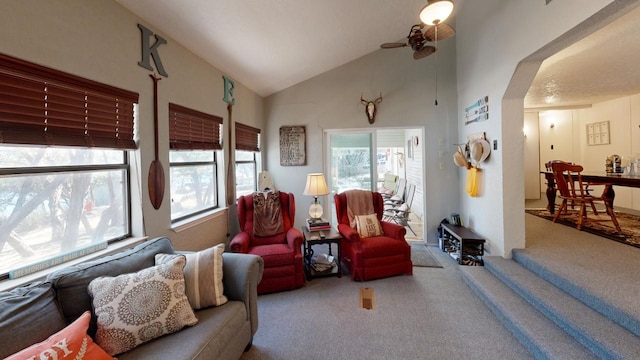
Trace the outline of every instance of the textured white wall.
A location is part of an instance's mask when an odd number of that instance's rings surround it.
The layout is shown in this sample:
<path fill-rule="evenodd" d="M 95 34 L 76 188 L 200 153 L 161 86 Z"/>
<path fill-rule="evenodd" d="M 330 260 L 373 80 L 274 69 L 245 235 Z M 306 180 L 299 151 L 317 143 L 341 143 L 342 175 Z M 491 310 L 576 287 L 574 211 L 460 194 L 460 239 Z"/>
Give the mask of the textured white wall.
<path fill-rule="evenodd" d="M 461 199 L 461 214 L 466 224 L 488 239 L 488 251 L 493 255 L 511 256 L 511 249 L 525 247 L 524 228 L 524 189 L 523 98 L 536 72 L 540 61 L 585 35 L 604 25 L 607 14 L 591 18 L 611 1 L 580 0 L 553 1 L 547 5 L 542 1 L 514 1 L 496 0 L 476 1 L 456 0 L 457 73 L 459 141 L 463 141 L 468 134 L 485 131 L 490 141 L 498 140 L 498 150 L 493 151 L 488 161 L 484 164 L 481 196 L 474 198 L 463 195 Z M 463 109 L 481 96 L 489 96 L 490 117 L 488 121 L 465 126 Z M 587 19 L 577 32 L 568 31 Z M 459 183 L 460 194 L 464 189 L 464 183 Z M 622 8 L 626 5 L 616 1 L 616 6 Z"/>
<path fill-rule="evenodd" d="M 302 194 L 307 173 L 322 172 L 326 151 L 323 147 L 323 130 L 413 127 L 424 129 L 420 139 L 425 163 L 425 169 L 411 168 L 411 177 L 423 182 L 425 210 L 423 216 L 426 220 L 424 228 L 428 239 L 433 243 L 437 243 L 436 228 L 440 220 L 458 209 L 457 174 L 452 165 L 440 170 L 438 154 L 440 149 L 449 150 L 457 137 L 455 75 L 455 37 L 439 43 L 438 60 L 438 106 L 434 106 L 435 92 L 435 55 L 417 61 L 413 60 L 410 49 L 380 50 L 266 98 L 265 120 L 268 125 L 267 140 L 266 167 L 271 173 L 278 188 L 294 193 L 297 202 L 296 223 L 301 224 L 307 216 L 309 198 Z M 307 132 L 307 165 L 294 167 L 279 166 L 278 128 L 286 125 L 305 125 Z M 382 91 L 383 101 L 379 104 L 375 125 L 369 125 L 360 102 L 361 93 L 366 99 L 376 96 Z M 321 199 L 325 207 L 334 205 L 328 196 Z"/>

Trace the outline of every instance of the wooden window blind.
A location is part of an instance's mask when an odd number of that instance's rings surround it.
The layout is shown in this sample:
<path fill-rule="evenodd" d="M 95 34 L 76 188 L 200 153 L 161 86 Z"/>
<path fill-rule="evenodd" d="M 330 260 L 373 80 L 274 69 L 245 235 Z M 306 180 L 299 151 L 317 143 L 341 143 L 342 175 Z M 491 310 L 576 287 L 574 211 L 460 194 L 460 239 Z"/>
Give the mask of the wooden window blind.
<path fill-rule="evenodd" d="M 175 150 L 206 150 L 213 149 L 218 150 L 222 149 L 221 141 L 222 121 L 221 117 L 216 116 L 204 113 L 175 104 L 169 103 L 169 127 L 170 149 Z"/>
<path fill-rule="evenodd" d="M 17 144 L 71 146 L 131 149 L 137 148 L 134 138 L 134 103 L 138 102 L 138 94 L 130 91 L 124 90 L 22 60 L 0 54 L 0 143 Z"/>
<path fill-rule="evenodd" d="M 259 152 L 260 150 L 260 129 L 239 123 L 235 123 L 235 128 L 236 150 L 241 150 Z"/>

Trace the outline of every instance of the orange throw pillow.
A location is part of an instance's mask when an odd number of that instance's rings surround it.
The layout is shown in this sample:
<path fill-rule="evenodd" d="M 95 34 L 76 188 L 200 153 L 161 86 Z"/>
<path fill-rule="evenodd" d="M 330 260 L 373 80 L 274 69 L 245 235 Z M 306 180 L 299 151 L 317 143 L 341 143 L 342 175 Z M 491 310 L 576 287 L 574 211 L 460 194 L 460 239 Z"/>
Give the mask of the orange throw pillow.
<path fill-rule="evenodd" d="M 87 311 L 65 328 L 49 337 L 48 339 L 40 343 L 35 344 L 5 359 L 6 360 L 22 360 L 31 358 L 42 359 L 61 359 L 66 358 L 70 359 L 113 360 L 114 358 L 110 356 L 101 348 L 87 335 L 87 331 L 91 316 L 91 312 Z"/>

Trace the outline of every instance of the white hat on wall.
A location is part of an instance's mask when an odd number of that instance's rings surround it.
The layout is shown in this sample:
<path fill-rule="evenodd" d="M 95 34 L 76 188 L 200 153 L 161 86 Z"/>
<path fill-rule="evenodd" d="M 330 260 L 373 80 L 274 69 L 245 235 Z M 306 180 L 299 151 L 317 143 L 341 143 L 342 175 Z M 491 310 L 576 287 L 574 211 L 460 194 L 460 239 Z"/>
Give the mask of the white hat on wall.
<path fill-rule="evenodd" d="M 480 139 L 472 141 L 469 146 L 470 148 L 470 158 L 474 161 L 476 165 L 486 160 L 490 154 L 491 150 L 491 146 L 489 142 L 485 139 Z"/>

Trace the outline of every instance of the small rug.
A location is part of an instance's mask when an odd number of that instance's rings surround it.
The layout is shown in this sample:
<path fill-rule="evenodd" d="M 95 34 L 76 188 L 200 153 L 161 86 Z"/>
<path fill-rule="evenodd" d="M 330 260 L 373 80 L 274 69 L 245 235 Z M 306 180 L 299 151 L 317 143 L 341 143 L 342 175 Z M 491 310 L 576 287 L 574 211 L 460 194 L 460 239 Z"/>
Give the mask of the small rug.
<path fill-rule="evenodd" d="M 442 268 L 442 266 L 434 256 L 430 252 L 430 250 L 424 242 L 420 241 L 408 241 L 411 246 L 411 259 L 414 267 L 431 267 Z"/>
<path fill-rule="evenodd" d="M 599 236 L 623 243 L 632 246 L 640 248 L 640 217 L 625 213 L 620 213 L 616 212 L 616 218 L 621 228 L 620 233 L 615 229 L 612 222 L 588 222 L 584 223 L 582 230 Z M 552 221 L 553 217 L 548 210 L 529 209 L 524 212 Z M 556 223 L 570 226 L 576 229 L 577 223 L 577 217 L 567 216 L 561 216 Z M 596 215 L 599 217 L 608 218 L 603 209 L 603 215 Z"/>

